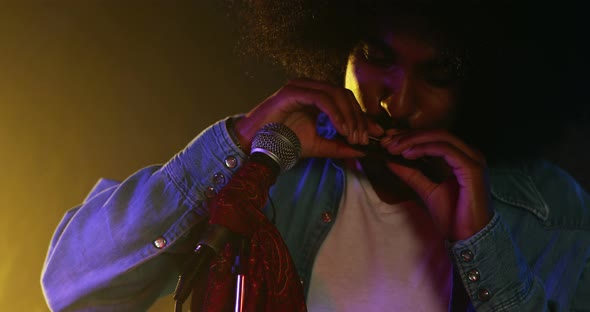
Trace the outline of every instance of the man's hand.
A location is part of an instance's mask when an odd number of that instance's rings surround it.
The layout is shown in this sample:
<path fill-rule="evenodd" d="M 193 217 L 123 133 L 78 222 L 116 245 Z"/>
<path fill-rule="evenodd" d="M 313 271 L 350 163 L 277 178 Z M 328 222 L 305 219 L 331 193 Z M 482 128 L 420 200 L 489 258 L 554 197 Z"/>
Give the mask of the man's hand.
<path fill-rule="evenodd" d="M 415 159 L 423 157 L 438 157 L 451 173 L 442 183 L 435 183 L 423 175 L 420 171 L 389 162 L 386 166 L 420 196 L 427 207 L 433 219 L 445 237 L 452 241 L 465 239 L 475 234 L 488 224 L 491 218 L 488 178 L 485 158 L 478 152 L 468 146 L 462 141 L 445 130 L 413 130 L 405 132 L 389 135 L 381 141 L 382 146 L 391 154 L 400 155 L 408 159 Z"/>
<path fill-rule="evenodd" d="M 338 132 L 351 144 L 368 144 L 368 135 L 380 136 L 384 131 L 375 123 L 367 119 L 362 112 L 358 103 L 350 90 L 323 82 L 307 79 L 297 79 L 291 81 L 284 86 L 249 112 L 244 118 L 237 121 L 235 127 L 238 138 L 245 152 L 249 152 L 251 142 L 256 132 L 264 125 L 272 122 L 283 123 L 289 127 L 296 133 L 302 144 L 302 157 L 315 157 L 348 158 L 361 157 L 363 153 L 338 140 L 329 140 L 319 137 L 316 130 L 316 120 L 319 113 L 323 112 L 328 116 Z"/>

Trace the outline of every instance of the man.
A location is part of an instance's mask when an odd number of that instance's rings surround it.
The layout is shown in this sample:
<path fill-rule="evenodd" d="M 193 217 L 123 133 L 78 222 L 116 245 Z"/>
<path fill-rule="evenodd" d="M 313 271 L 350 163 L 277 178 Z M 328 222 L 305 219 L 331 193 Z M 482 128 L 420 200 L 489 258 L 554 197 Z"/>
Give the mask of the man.
<path fill-rule="evenodd" d="M 383 310 L 442 311 L 458 306 L 457 286 L 469 296 L 469 309 L 518 311 L 583 310 L 589 306 L 590 279 L 587 264 L 589 245 L 587 206 L 589 198 L 569 176 L 529 152 L 539 141 L 523 139 L 525 121 L 508 116 L 530 108 L 531 103 L 518 103 L 522 108 L 504 112 L 500 98 L 517 91 L 506 72 L 520 72 L 511 66 L 501 67 L 508 29 L 490 24 L 498 12 L 487 12 L 492 18 L 477 14 L 482 9 L 467 2 L 457 6 L 426 1 L 414 3 L 386 1 L 292 4 L 269 4 L 263 1 L 251 4 L 256 14 L 251 25 L 264 37 L 256 42 L 257 46 L 307 78 L 294 79 L 246 114 L 213 124 L 164 166 L 145 168 L 121 183 L 102 181 L 81 206 L 67 213 L 52 242 L 44 270 L 43 283 L 48 303 L 53 309 L 144 310 L 160 295 L 172 292 L 183 256 L 191 251 L 195 226 L 207 219 L 208 202 L 246 160 L 254 134 L 268 122 L 284 123 L 296 133 L 302 144 L 302 162 L 279 178 L 270 195 L 277 209 L 276 225 L 288 246 L 305 289 L 308 308 L 314 311 Z M 408 160 L 425 159 L 431 173 L 389 161 L 387 157 L 358 151 L 369 143 L 369 137 L 379 138 L 382 154 L 399 155 Z M 490 135 L 490 123 L 497 130 L 513 134 L 515 141 Z M 534 103 L 539 116 L 545 112 L 543 104 Z M 271 39 L 281 39 L 301 48 L 284 45 Z M 484 119 L 508 115 L 503 121 Z"/>

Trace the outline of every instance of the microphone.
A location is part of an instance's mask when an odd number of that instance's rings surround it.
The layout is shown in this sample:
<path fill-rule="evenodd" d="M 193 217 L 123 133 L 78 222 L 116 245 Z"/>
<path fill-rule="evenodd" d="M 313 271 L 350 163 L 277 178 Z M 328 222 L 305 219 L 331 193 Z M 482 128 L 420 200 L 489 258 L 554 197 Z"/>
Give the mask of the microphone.
<path fill-rule="evenodd" d="M 301 144 L 295 133 L 289 128 L 283 124 L 277 123 L 269 123 L 261 128 L 254 137 L 251 147 L 251 160 L 259 160 L 271 164 L 268 160 L 261 160 L 270 158 L 279 168 L 279 175 L 290 169 L 296 164 L 299 159 L 301 151 Z"/>
<path fill-rule="evenodd" d="M 289 128 L 283 124 L 277 123 L 269 123 L 261 128 L 256 134 L 251 145 L 251 153 L 249 159 L 238 171 L 235 176 L 239 176 L 240 171 L 244 170 L 248 167 L 249 163 L 258 163 L 271 170 L 271 178 L 274 182 L 278 176 L 293 167 L 299 159 L 301 152 L 301 145 L 299 140 L 295 133 Z M 212 259 L 221 252 L 230 239 L 238 235 L 221 225 L 215 224 L 210 224 L 205 231 L 191 256 L 186 262 L 183 270 L 183 274 L 180 275 L 174 295 L 174 299 L 176 302 L 176 311 L 180 307 L 190 294 L 195 280 L 202 271 L 207 270 Z M 223 196 L 224 189 L 222 189 L 216 197 Z"/>

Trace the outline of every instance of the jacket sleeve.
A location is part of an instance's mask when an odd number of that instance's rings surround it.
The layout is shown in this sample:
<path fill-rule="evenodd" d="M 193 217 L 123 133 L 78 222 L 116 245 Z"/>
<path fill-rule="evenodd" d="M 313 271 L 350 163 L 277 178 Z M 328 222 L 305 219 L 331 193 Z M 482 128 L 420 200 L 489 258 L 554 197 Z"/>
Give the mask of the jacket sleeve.
<path fill-rule="evenodd" d="M 54 311 L 145 311 L 158 297 L 169 294 L 174 290 L 180 267 L 179 255 L 195 246 L 190 238 L 196 225 L 207 219 L 206 200 L 226 183 L 245 158 L 244 153 L 234 143 L 226 128 L 226 119 L 208 128 L 199 135 L 184 149 L 164 165 L 144 168 L 120 183 L 102 179 L 81 205 L 67 212 L 54 233 L 43 268 L 41 281 L 45 297 L 50 308 Z"/>
<path fill-rule="evenodd" d="M 473 308 L 478 311 L 544 311 L 545 299 L 543 283 L 532 273 L 527 264 L 512 241 L 509 230 L 502 221 L 500 215 L 496 213 L 489 224 L 479 232 L 466 240 L 456 242 L 451 249 L 455 264 Z M 527 307 L 523 307 L 522 303 L 526 303 Z"/>
<path fill-rule="evenodd" d="M 574 312 L 590 311 L 590 261 L 587 261 L 584 270 L 580 277 L 580 283 L 575 292 L 571 307 L 571 311 Z M 586 255 L 587 259 L 590 255 Z"/>
<path fill-rule="evenodd" d="M 489 224 L 475 235 L 463 241 L 456 242 L 451 248 L 451 253 L 457 269 L 471 303 L 471 308 L 477 311 L 513 311 L 517 312 L 558 311 L 590 311 L 590 297 L 588 293 L 590 289 L 590 272 L 588 262 L 588 247 L 586 253 L 577 255 L 585 265 L 580 267 L 581 276 L 576 281 L 576 285 L 561 285 L 570 288 L 570 299 L 560 298 L 551 298 L 546 292 L 547 285 L 540 277 L 536 275 L 512 239 L 510 230 L 497 212 Z"/>

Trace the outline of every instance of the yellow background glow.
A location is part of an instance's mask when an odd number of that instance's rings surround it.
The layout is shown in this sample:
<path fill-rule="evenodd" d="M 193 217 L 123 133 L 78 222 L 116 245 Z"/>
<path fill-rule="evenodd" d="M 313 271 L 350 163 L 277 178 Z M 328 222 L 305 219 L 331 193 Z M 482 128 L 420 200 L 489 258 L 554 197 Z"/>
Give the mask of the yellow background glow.
<path fill-rule="evenodd" d="M 272 92 L 280 81 L 272 71 L 259 72 L 253 79 L 233 53 L 233 32 L 220 5 L 212 1 L 25 1 L 2 2 L 0 14 L 0 161 L 2 165 L 0 183 L 0 238 L 2 249 L 0 259 L 0 311 L 47 311 L 39 282 L 42 265 L 52 233 L 66 210 L 79 204 L 100 176 L 120 180 L 147 165 L 165 162 L 207 126 L 226 115 L 246 111 Z M 172 300 L 160 301 L 151 311 L 173 311 Z"/>

